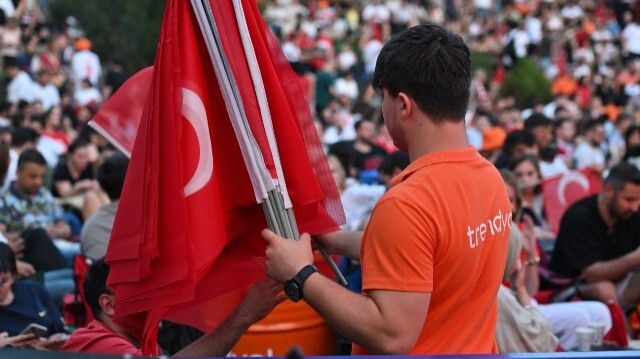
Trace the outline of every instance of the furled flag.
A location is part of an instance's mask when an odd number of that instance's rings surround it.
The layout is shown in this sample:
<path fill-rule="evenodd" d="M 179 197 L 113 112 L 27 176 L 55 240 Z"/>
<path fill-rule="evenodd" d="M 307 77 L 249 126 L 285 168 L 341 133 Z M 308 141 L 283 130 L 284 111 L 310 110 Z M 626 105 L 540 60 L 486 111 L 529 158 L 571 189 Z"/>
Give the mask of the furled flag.
<path fill-rule="evenodd" d="M 225 98 L 229 97 L 221 86 L 196 14 L 188 1 L 168 0 L 151 79 L 131 156 L 131 160 L 106 257 L 111 268 L 108 285 L 115 293 L 115 321 L 143 341 L 143 352 L 151 352 L 155 346 L 158 324 L 162 318 L 194 326 L 206 332 L 216 327 L 240 301 L 244 289 L 264 277 L 264 243 L 259 233 L 267 225 L 262 208 L 258 203 L 234 127 L 238 119 L 230 116 Z M 232 0 L 194 0 L 212 9 L 211 15 L 223 40 L 220 47 L 226 55 L 225 67 L 236 81 L 239 99 L 265 166 L 275 176 L 280 162 L 286 186 L 300 231 L 316 234 L 336 229 L 345 221 L 337 191 L 320 145 L 307 104 L 277 43 L 261 20 L 255 1 L 241 0 L 241 4 L 265 88 L 278 154 L 270 153 L 269 136 L 261 121 L 263 117 L 243 49 Z M 105 107 L 117 108 L 137 99 L 116 96 Z M 104 121 L 99 123 L 118 142 L 118 130 L 105 128 Z"/>

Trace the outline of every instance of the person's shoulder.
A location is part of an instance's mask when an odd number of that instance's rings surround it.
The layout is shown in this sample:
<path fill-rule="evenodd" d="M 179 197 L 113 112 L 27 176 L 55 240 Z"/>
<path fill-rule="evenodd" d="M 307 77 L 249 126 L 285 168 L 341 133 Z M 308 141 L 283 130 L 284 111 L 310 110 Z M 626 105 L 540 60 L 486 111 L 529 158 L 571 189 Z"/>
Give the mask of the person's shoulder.
<path fill-rule="evenodd" d="M 43 285 L 35 281 L 27 279 L 22 279 L 24 280 L 19 280 L 14 283 L 12 287 L 13 290 L 16 295 L 16 297 L 27 298 L 22 295 L 36 296 L 39 297 L 46 292 L 46 290 Z"/>

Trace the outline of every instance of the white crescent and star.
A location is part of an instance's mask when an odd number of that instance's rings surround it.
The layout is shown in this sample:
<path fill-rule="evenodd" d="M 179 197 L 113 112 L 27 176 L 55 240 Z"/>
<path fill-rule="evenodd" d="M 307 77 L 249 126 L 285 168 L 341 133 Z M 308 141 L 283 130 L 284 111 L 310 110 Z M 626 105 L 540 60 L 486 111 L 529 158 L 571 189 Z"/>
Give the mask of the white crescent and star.
<path fill-rule="evenodd" d="M 588 179 L 583 173 L 576 171 L 572 171 L 563 175 L 558 186 L 558 191 L 557 196 L 561 205 L 566 206 L 567 204 L 565 196 L 565 191 L 567 186 L 571 183 L 575 183 L 579 185 L 583 188 L 585 192 L 589 192 L 590 184 Z"/>
<path fill-rule="evenodd" d="M 201 98 L 195 92 L 183 87 L 182 90 L 182 105 L 181 112 L 194 129 L 198 140 L 199 150 L 199 158 L 196 170 L 191 178 L 187 183 L 184 188 L 185 197 L 188 197 L 201 189 L 208 183 L 212 176 L 213 172 L 213 156 L 207 116 L 205 108 Z"/>

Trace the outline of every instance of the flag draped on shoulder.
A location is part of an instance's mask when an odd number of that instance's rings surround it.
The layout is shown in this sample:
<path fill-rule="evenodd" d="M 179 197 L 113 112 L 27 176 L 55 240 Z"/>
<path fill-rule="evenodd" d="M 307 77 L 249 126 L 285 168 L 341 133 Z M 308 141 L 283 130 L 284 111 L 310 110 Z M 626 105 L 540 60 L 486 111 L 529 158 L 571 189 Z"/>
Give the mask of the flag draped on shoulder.
<path fill-rule="evenodd" d="M 116 94 L 105 106 L 108 111 L 96 116 L 96 124 L 122 147 L 127 147 L 117 128 L 128 121 L 138 128 L 127 175 L 106 257 L 110 270 L 108 285 L 115 293 L 115 321 L 141 340 L 144 352 L 150 353 L 154 349 L 159 320 L 166 319 L 194 326 L 206 332 L 216 327 L 239 302 L 246 288 L 264 277 L 264 243 L 259 232 L 268 225 L 256 194 L 255 175 L 247 164 L 247 155 L 238 131 L 242 125 L 258 152 L 253 161 L 265 167 L 269 178 L 259 179 L 286 188 L 285 201 L 290 201 L 300 230 L 314 234 L 336 229 L 345 221 L 338 194 L 319 142 L 308 106 L 277 43 L 261 19 L 254 0 L 168 0 L 166 7 L 154 65 L 147 78 L 138 76 L 129 80 L 139 84 L 148 83 L 148 91 L 136 91 L 130 96 Z M 213 25 L 220 36 L 218 46 L 225 60 L 222 68 L 212 55 L 211 40 L 202 23 Z M 132 109 L 134 103 L 143 105 L 138 126 Z M 196 4 L 209 10 L 210 19 L 203 19 L 203 12 L 194 11 Z M 222 76 L 235 84 L 231 96 Z M 242 113 L 245 122 L 239 122 L 237 113 Z"/>

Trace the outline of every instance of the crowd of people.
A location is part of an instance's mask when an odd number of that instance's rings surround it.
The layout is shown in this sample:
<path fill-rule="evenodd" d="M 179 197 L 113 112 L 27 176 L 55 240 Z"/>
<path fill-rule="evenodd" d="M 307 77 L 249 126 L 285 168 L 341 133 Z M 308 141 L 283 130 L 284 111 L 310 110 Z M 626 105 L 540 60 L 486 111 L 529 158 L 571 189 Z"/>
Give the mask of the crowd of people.
<path fill-rule="evenodd" d="M 577 346 L 576 328 L 598 321 L 609 331 L 612 327 L 612 302 L 632 314 L 640 302 L 640 107 L 640 1 L 566 0 L 559 1 L 441 0 L 265 0 L 260 3 L 266 23 L 275 34 L 305 93 L 348 219 L 341 233 L 318 238 L 330 251 L 345 256 L 340 265 L 355 292 L 368 295 L 350 297 L 306 270 L 305 299 L 339 332 L 356 343 L 354 353 L 451 352 L 524 352 L 572 350 Z M 127 354 L 139 354 L 139 342 L 113 321 L 113 297 L 105 285 L 108 270 L 104 258 L 129 160 L 86 124 L 129 76 L 116 53 L 105 63 L 91 49 L 91 42 L 74 28 L 54 29 L 35 0 L 0 0 L 0 52 L 5 82 L 0 121 L 0 346 Z M 264 317 L 284 298 L 273 280 L 257 284 L 230 318 L 214 333 L 188 335 L 187 343 L 165 353 L 184 355 L 225 355 L 250 324 Z M 601 190 L 569 207 L 555 229 L 550 220 L 549 199 L 542 194 L 545 181 L 574 170 L 589 172 L 601 182 Z M 292 251 L 299 250 L 304 260 L 309 241 L 285 242 L 266 232 L 268 274 L 281 283 L 293 278 L 306 262 L 289 263 Z M 534 64 L 552 97 L 527 99 L 500 90 L 511 74 L 526 61 Z M 69 330 L 60 319 L 64 296 L 82 289 L 95 319 L 69 339 Z M 572 302 L 541 301 L 540 288 L 560 291 L 547 273 L 570 280 Z M 84 288 L 76 288 L 72 267 L 76 253 L 94 262 Z M 470 262 L 459 263 L 440 253 L 426 253 L 421 246 L 444 248 L 452 254 L 473 249 Z M 461 322 L 470 323 L 466 342 L 446 340 Z M 441 208 L 456 212 L 465 221 L 480 210 L 493 217 L 463 224 Z M 32 322 L 47 329 L 42 339 L 22 332 Z M 408 32 L 426 52 L 409 53 Z M 450 269 L 424 277 L 424 265 Z M 339 300 L 326 300 L 342 297 L 359 310 L 343 311 Z M 463 309 L 469 296 L 483 300 L 472 304 L 479 312 Z M 462 249 L 445 243 L 449 237 L 463 238 Z M 470 67 L 474 58 L 488 59 L 489 66 Z M 426 242 L 415 233 L 438 233 Z M 510 233 L 508 243 L 498 241 L 499 233 Z M 493 326 L 497 326 L 497 349 L 492 344 Z M 414 312 L 419 303 L 429 303 L 422 312 Z M 495 313 L 495 320 L 485 320 L 485 313 Z M 433 223 L 451 223 L 453 230 Z M 453 316 L 452 304 L 461 310 Z"/>

